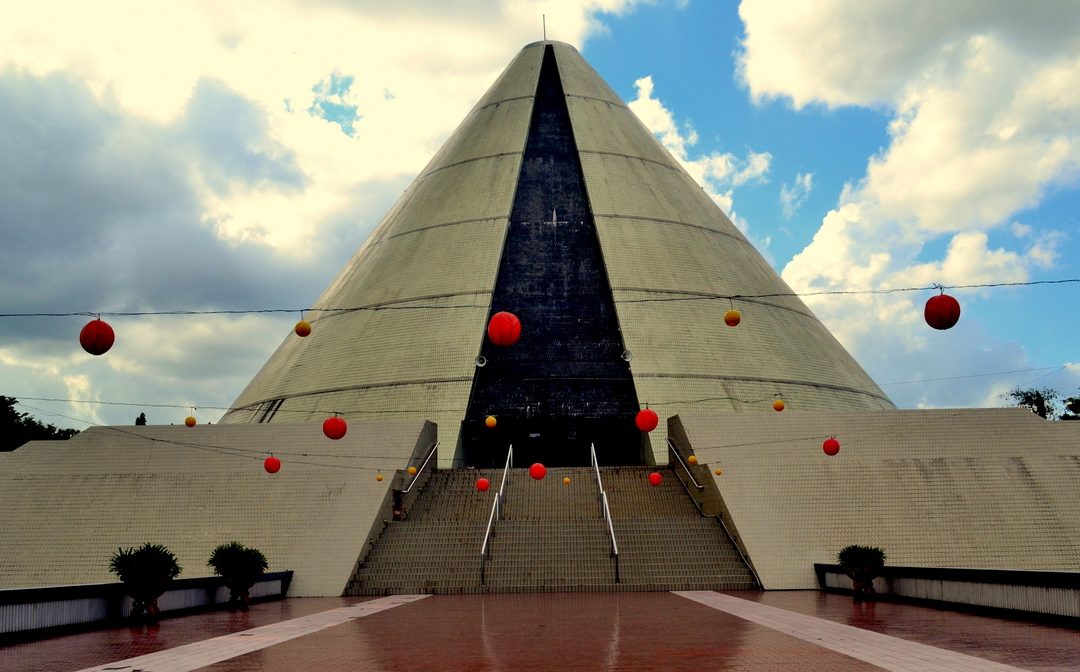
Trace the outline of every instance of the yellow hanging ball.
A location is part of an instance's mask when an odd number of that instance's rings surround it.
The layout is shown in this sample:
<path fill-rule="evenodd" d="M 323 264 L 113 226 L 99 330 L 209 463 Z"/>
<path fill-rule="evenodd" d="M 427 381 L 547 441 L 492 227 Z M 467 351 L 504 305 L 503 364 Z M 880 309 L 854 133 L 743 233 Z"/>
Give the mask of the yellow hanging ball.
<path fill-rule="evenodd" d="M 410 476 L 414 476 L 417 472 L 417 470 L 415 466 L 409 466 L 406 471 Z"/>
<path fill-rule="evenodd" d="M 772 405 L 773 409 L 778 412 L 782 412 L 786 406 L 784 401 L 779 399 L 775 399 Z"/>
<path fill-rule="evenodd" d="M 722 475 L 723 472 L 722 469 L 718 468 L 715 470 L 715 474 L 718 476 Z"/>
<path fill-rule="evenodd" d="M 296 335 L 302 338 L 310 335 L 312 329 L 311 325 L 308 321 L 304 320 L 299 320 L 296 324 L 294 328 Z"/>
<path fill-rule="evenodd" d="M 741 313 L 735 309 L 731 309 L 725 313 L 724 318 L 725 324 L 730 327 L 735 327 L 741 322 Z"/>
<path fill-rule="evenodd" d="M 563 479 L 563 483 L 564 485 L 568 485 L 571 483 L 571 479 L 568 477 L 564 477 Z"/>
<path fill-rule="evenodd" d="M 191 427 L 195 426 L 197 421 L 196 420 L 193 416 L 189 416 L 185 419 L 184 423 L 187 427 Z"/>
<path fill-rule="evenodd" d="M 495 416 L 488 415 L 485 420 L 485 425 L 489 428 L 493 428 L 497 425 L 497 421 Z"/>
<path fill-rule="evenodd" d="M 691 465 L 696 465 L 698 461 L 695 455 L 691 455 L 687 458 L 687 462 Z"/>
<path fill-rule="evenodd" d="M 384 478 L 382 474 L 380 473 L 378 473 L 375 480 L 380 482 L 384 480 Z"/>

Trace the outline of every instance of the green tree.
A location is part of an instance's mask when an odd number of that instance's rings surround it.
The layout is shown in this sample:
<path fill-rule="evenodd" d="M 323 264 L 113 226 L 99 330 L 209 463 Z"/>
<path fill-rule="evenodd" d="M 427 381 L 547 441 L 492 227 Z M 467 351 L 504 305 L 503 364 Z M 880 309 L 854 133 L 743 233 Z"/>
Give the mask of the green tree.
<path fill-rule="evenodd" d="M 1055 390 L 1048 388 L 1035 388 L 1025 389 L 1017 387 L 1004 395 L 1007 401 L 1016 406 L 1027 408 L 1037 415 L 1045 419 L 1055 420 L 1061 414 L 1058 405 L 1060 394 Z"/>
<path fill-rule="evenodd" d="M 1071 397 L 1065 399 L 1063 403 L 1067 412 L 1062 413 L 1060 417 L 1061 420 L 1080 420 L 1080 397 Z"/>
<path fill-rule="evenodd" d="M 25 413 L 18 412 L 15 408 L 18 399 L 0 395 L 0 451 L 11 451 L 32 440 L 48 440 L 67 439 L 77 434 L 79 430 L 58 428 L 51 424 L 44 424 Z"/>

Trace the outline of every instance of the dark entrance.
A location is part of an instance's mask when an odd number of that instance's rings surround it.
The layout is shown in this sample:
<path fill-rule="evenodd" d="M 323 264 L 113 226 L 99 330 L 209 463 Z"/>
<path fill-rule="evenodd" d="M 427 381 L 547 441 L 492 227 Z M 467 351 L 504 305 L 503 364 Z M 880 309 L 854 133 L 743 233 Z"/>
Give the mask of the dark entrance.
<path fill-rule="evenodd" d="M 478 466 L 502 465 L 508 444 L 514 443 L 516 465 L 539 461 L 551 466 L 588 465 L 590 444 L 595 444 L 602 464 L 643 464 L 643 439 L 632 422 L 639 407 L 616 316 L 612 294 L 599 245 L 553 49 L 546 46 L 515 198 L 494 292 L 491 313 L 506 310 L 518 315 L 523 326 L 520 342 L 504 349 L 485 340 L 480 354 L 487 362 L 476 370 L 469 406 L 462 428 L 463 453 L 467 464 Z M 494 430 L 483 425 L 487 415 L 495 415 L 498 423 Z"/>

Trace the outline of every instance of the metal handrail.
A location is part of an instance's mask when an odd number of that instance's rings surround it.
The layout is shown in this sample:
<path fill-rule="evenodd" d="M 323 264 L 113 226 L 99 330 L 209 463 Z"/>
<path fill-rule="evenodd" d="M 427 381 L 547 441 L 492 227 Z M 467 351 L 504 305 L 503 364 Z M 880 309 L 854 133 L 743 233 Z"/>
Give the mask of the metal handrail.
<path fill-rule="evenodd" d="M 705 514 L 702 509 L 702 505 L 694 498 L 686 483 L 681 478 L 678 479 L 703 517 L 713 517 L 719 522 L 726 535 L 732 543 L 744 564 L 750 571 L 759 587 L 763 585 L 758 574 L 749 561 L 724 521 L 722 513 L 715 514 L 711 516 Z M 700 485 L 693 477 L 688 468 L 674 449 L 671 439 L 667 440 L 669 449 L 679 460 L 682 463 L 687 474 L 694 483 L 698 490 L 702 490 L 704 486 Z"/>
<path fill-rule="evenodd" d="M 601 495 L 602 499 L 602 508 L 605 520 L 606 520 L 612 545 L 611 556 L 613 558 L 615 571 L 615 583 L 620 583 L 619 558 L 619 552 L 613 529 L 613 525 L 608 501 L 606 493 L 602 491 Z"/>
<path fill-rule="evenodd" d="M 601 514 L 607 524 L 611 545 L 611 556 L 613 559 L 615 571 L 615 582 L 620 584 L 619 557 L 618 547 L 613 528 L 613 524 L 608 499 L 605 491 L 603 487 L 598 465 L 598 461 L 595 451 L 595 444 L 590 444 L 590 455 L 591 463 L 594 468 L 599 492 L 599 501 Z"/>
<path fill-rule="evenodd" d="M 669 437 L 667 440 L 668 447 L 670 452 L 675 455 L 679 462 L 683 467 L 685 471 L 694 485 L 699 491 L 704 489 L 704 486 L 698 483 L 691 473 L 687 464 L 683 460 L 679 454 L 674 448 L 674 444 Z"/>
<path fill-rule="evenodd" d="M 403 495 L 408 494 L 414 486 L 419 480 L 420 475 L 428 465 L 428 463 L 437 450 L 441 442 L 436 442 L 428 454 L 417 473 L 414 475 L 409 487 L 402 491 Z"/>
<path fill-rule="evenodd" d="M 489 541 L 494 535 L 494 523 L 501 518 L 501 513 L 505 500 L 505 487 L 509 481 L 509 476 L 512 465 L 512 443 L 508 450 L 508 454 L 499 488 L 493 503 L 482 545 L 481 554 L 481 570 L 480 581 L 481 585 L 485 585 L 486 561 L 490 554 Z"/>

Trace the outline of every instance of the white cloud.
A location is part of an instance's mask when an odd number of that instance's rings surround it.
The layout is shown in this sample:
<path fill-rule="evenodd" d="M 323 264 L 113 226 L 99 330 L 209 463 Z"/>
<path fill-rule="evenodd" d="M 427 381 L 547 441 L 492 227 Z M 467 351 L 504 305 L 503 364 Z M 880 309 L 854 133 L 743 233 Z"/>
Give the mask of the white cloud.
<path fill-rule="evenodd" d="M 716 152 L 700 153 L 691 159 L 691 149 L 699 139 L 690 122 L 684 123 L 681 131 L 672 111 L 658 98 L 654 96 L 654 84 L 651 74 L 634 81 L 638 96 L 627 104 L 635 114 L 691 176 L 743 232 L 747 232 L 748 224 L 736 215 L 734 208 L 734 187 L 765 182 L 770 168 L 772 157 L 769 152 L 755 152 L 751 150 L 741 159 L 729 152 Z M 758 240 L 759 248 L 763 250 L 767 247 L 767 241 Z"/>
<path fill-rule="evenodd" d="M 863 2 L 856 0 L 785 2 L 781 12 L 773 2 L 744 0 L 739 9 L 747 30 L 739 57 L 739 74 L 755 100 L 784 99 L 798 109 L 809 104 L 870 106 L 891 112 L 890 145 L 868 160 L 865 178 L 845 188 L 835 208 L 826 215 L 812 242 L 787 265 L 782 276 L 798 291 L 1028 280 L 1034 268 L 1052 268 L 1063 233 L 1024 225 L 1012 225 L 1013 238 L 991 245 L 990 231 L 1007 226 L 1016 213 L 1039 204 L 1046 190 L 1074 186 L 1080 169 L 1080 5 L 1070 2 L 1045 2 L 1032 6 L 997 0 Z M 890 342 L 896 352 L 915 352 L 913 367 L 931 345 L 921 325 L 921 299 L 889 294 L 844 301 L 833 299 L 807 301 L 859 359 L 866 359 Z M 928 244 L 943 237 L 949 242 L 941 259 L 926 259 Z"/>
<path fill-rule="evenodd" d="M 813 173 L 797 173 L 792 185 L 790 186 L 785 182 L 781 187 L 780 197 L 783 214 L 786 219 L 791 219 L 795 214 L 807 200 L 812 190 Z"/>
<path fill-rule="evenodd" d="M 4 13 L 0 34 L 0 183 L 6 237 L 0 249 L 0 291 L 10 312 L 308 305 L 523 44 L 541 39 L 540 14 L 547 14 L 548 37 L 578 45 L 603 29 L 603 15 L 630 12 L 640 0 L 419 0 L 408 3 L 274 0 L 238 5 L 211 2 L 156 4 L 119 0 L 90 4 L 42 0 Z M 287 330 L 287 320 L 185 320 L 182 325 L 119 323 L 118 342 L 107 361 L 70 356 L 79 325 L 43 319 L 30 330 L 12 320 L 0 321 L 0 386 L 8 395 L 224 405 L 234 398 Z M 139 409 L 88 404 L 52 410 L 96 422 L 131 422 Z M 151 422 L 181 422 L 187 409 L 148 411 Z"/>

